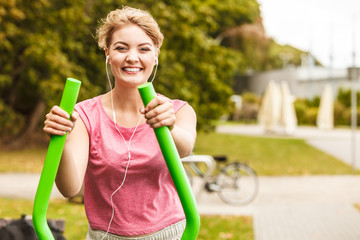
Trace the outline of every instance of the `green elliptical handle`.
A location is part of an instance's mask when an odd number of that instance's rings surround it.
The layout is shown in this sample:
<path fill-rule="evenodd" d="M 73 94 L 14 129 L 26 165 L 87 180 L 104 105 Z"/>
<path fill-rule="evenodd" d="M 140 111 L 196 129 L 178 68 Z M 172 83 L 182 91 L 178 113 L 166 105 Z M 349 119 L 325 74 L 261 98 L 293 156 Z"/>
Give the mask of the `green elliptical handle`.
<path fill-rule="evenodd" d="M 67 134 L 62 136 L 54 135 L 51 138 L 43 167 L 34 201 L 32 221 L 34 228 L 39 240 L 55 240 L 47 223 L 46 215 L 51 193 L 59 165 L 65 142 Z M 67 78 L 63 93 L 60 104 L 60 108 L 64 110 L 71 116 L 75 106 L 77 99 L 81 83 L 80 81 L 72 78 Z"/>
<path fill-rule="evenodd" d="M 200 219 L 197 208 L 196 202 L 184 169 L 182 164 L 176 147 L 168 127 L 165 126 L 154 129 L 156 137 L 160 146 L 163 155 L 180 199 L 186 218 L 186 227 L 182 236 L 182 240 L 192 240 L 196 239 L 200 228 Z M 143 84 L 138 87 L 142 100 L 145 106 L 154 98 L 157 96 L 154 89 L 152 83 L 148 82 Z"/>

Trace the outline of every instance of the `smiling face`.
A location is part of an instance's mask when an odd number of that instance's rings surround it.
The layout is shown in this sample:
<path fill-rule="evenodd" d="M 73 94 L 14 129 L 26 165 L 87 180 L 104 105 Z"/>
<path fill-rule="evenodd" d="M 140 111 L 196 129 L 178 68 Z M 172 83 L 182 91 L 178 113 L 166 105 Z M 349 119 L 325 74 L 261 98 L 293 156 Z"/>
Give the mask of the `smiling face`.
<path fill-rule="evenodd" d="M 108 47 L 105 51 L 106 55 L 109 55 L 109 63 L 117 84 L 135 87 L 147 81 L 151 74 L 157 57 L 157 51 L 151 38 L 138 26 L 134 24 L 127 24 L 117 29 L 113 32 L 112 39 Z"/>

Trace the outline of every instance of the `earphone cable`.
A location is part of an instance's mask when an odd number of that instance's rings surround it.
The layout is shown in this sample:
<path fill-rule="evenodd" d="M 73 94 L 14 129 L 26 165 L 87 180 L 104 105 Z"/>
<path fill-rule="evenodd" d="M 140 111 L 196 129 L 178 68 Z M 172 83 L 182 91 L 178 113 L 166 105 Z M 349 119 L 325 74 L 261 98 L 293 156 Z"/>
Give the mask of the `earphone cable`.
<path fill-rule="evenodd" d="M 101 239 L 102 240 L 106 237 L 110 230 L 111 224 L 113 220 L 115 214 L 115 210 L 113 202 L 113 197 L 116 192 L 122 187 L 125 182 L 131 158 L 131 141 L 143 117 L 144 116 L 141 116 L 128 142 L 126 140 L 120 131 L 117 126 L 116 119 L 116 117 L 114 109 L 113 98 L 111 81 L 109 75 L 107 67 L 107 58 L 106 60 L 106 72 L 109 83 L 110 89 L 111 104 L 112 108 L 113 118 L 115 128 L 121 136 L 126 146 L 128 154 L 128 160 L 125 171 L 123 180 L 119 187 L 112 193 L 110 197 L 112 209 L 112 214 L 106 233 Z"/>

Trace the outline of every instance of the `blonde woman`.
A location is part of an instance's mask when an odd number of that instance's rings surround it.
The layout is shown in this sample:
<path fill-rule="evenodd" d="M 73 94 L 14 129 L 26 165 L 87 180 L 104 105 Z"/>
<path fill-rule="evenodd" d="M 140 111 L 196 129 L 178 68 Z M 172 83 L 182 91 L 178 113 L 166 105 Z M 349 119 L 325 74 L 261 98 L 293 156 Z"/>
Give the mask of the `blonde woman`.
<path fill-rule="evenodd" d="M 144 107 L 136 87 L 147 82 L 157 63 L 163 38 L 158 25 L 149 13 L 138 9 L 125 7 L 110 12 L 97 30 L 98 44 L 105 51 L 106 67 L 110 69 L 115 80 L 115 87 L 105 94 L 84 101 L 77 104 L 70 120 L 65 111 L 55 105 L 46 117 L 44 131 L 49 134 L 62 135 L 69 131 L 56 180 L 57 187 L 65 197 L 71 197 L 77 194 L 84 183 L 84 194 L 85 208 L 89 224 L 89 231 L 86 239 L 152 239 L 181 239 L 185 226 L 185 218 L 181 204 L 156 139 L 153 129 L 162 126 L 168 126 L 181 157 L 187 156 L 192 150 L 196 139 L 196 115 L 191 106 L 182 100 L 171 100 L 160 94 Z"/>

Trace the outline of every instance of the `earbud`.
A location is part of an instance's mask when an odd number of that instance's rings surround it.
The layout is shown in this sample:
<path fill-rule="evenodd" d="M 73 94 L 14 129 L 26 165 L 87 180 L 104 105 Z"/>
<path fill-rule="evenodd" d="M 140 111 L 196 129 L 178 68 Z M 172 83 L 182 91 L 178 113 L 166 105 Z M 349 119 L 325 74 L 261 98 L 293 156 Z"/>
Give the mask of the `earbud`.
<path fill-rule="evenodd" d="M 155 65 L 158 65 L 158 57 L 156 57 L 155 60 Z"/>
<path fill-rule="evenodd" d="M 106 59 L 106 63 L 107 63 L 109 59 L 109 55 L 107 55 Z"/>

